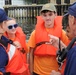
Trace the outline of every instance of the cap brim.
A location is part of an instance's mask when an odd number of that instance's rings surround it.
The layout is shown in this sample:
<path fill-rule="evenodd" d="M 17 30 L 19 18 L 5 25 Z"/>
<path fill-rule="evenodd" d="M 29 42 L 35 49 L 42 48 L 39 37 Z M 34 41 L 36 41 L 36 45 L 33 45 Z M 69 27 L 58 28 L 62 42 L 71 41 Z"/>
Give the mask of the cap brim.
<path fill-rule="evenodd" d="M 46 10 L 49 11 L 53 11 L 57 12 L 55 10 L 49 9 L 42 9 L 40 12 L 40 13 Z"/>
<path fill-rule="evenodd" d="M 40 12 L 40 13 L 46 10 L 51 11 L 53 10 L 46 9 L 42 9 Z"/>
<path fill-rule="evenodd" d="M 63 15 L 63 17 L 69 15 L 69 13 L 67 13 Z"/>
<path fill-rule="evenodd" d="M 11 18 L 7 16 L 7 20 L 13 20 Z"/>

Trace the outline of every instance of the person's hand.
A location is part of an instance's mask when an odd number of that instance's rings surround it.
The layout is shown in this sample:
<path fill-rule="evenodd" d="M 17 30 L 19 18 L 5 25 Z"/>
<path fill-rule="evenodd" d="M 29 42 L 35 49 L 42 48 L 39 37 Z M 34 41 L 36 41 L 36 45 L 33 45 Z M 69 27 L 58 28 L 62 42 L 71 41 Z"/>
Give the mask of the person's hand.
<path fill-rule="evenodd" d="M 61 73 L 59 72 L 57 72 L 54 70 L 53 69 L 50 75 L 61 75 Z"/>
<path fill-rule="evenodd" d="M 49 45 L 50 44 L 59 49 L 59 38 L 55 36 L 49 34 L 48 36 L 50 37 L 49 43 L 50 41 Z M 67 47 L 66 46 L 60 39 L 60 44 L 62 50 L 63 47 Z"/>
<path fill-rule="evenodd" d="M 13 43 L 17 48 L 21 48 L 21 44 L 17 41 L 14 41 Z"/>
<path fill-rule="evenodd" d="M 48 36 L 50 37 L 50 41 L 49 39 L 50 44 L 57 48 L 59 48 L 59 38 L 55 36 L 49 34 Z"/>

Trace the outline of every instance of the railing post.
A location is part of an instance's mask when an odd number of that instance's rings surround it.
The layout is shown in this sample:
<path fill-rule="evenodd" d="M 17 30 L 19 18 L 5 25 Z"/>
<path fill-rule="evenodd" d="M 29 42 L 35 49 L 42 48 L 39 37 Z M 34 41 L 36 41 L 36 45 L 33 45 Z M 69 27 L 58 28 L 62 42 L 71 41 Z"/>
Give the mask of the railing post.
<path fill-rule="evenodd" d="M 4 9 L 5 10 L 7 15 L 8 15 L 8 7 L 5 6 Z"/>
<path fill-rule="evenodd" d="M 56 0 L 57 5 L 58 4 L 61 4 L 61 0 Z"/>
<path fill-rule="evenodd" d="M 64 0 L 64 3 L 70 4 L 70 0 Z"/>

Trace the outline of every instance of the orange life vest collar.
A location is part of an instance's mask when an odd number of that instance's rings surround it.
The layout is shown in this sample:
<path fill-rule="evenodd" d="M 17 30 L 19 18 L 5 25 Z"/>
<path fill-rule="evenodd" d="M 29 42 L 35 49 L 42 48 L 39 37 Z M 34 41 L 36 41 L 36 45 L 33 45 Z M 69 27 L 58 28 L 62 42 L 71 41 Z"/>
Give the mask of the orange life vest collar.
<path fill-rule="evenodd" d="M 44 41 L 49 41 L 50 37 L 49 39 L 48 33 L 49 34 L 56 36 L 60 38 L 61 37 L 62 25 L 62 17 L 61 16 L 57 16 L 55 19 L 54 23 L 54 27 L 49 30 L 49 32 L 47 32 L 46 28 L 44 26 L 44 22 L 41 16 L 38 16 L 37 19 L 36 32 L 35 36 L 36 34 L 35 40 L 36 38 L 36 43 L 38 43 Z M 38 46 L 35 51 L 35 54 L 38 55 L 56 55 L 56 51 L 57 49 L 51 45 L 43 44 L 39 46 Z"/>

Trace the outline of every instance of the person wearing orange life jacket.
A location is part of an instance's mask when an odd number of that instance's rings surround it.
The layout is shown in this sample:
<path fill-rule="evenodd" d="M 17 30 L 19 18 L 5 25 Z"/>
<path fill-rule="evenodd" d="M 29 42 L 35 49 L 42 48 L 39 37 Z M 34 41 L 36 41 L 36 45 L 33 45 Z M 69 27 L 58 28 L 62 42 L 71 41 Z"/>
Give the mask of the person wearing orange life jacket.
<path fill-rule="evenodd" d="M 48 42 L 50 38 L 48 35 L 51 34 L 58 37 L 59 38 L 60 38 L 67 46 L 69 41 L 64 30 L 62 30 L 62 23 L 61 25 L 62 18 L 60 16 L 56 16 L 57 12 L 55 7 L 52 3 L 48 3 L 44 5 L 43 6 L 40 13 L 42 15 L 37 17 L 37 22 L 35 30 L 33 31 L 28 41 L 28 44 L 30 48 L 30 71 L 32 75 L 51 75 L 49 74 L 53 71 L 52 70 L 58 71 L 59 66 L 56 60 L 56 54 L 57 48 L 55 48 L 55 47 L 51 45 L 51 47 L 48 43 Z M 32 58 L 33 54 L 33 51 L 35 48 L 34 55 L 34 65 L 33 62 Z M 34 67 L 32 66 L 33 64 L 34 66 Z M 66 36 L 66 40 L 65 38 Z"/>
<path fill-rule="evenodd" d="M 4 35 L 8 38 L 12 40 L 16 45 L 16 48 L 17 46 L 19 50 L 20 50 L 23 57 L 24 62 L 26 63 L 27 62 L 26 59 L 26 55 L 28 51 L 26 44 L 26 37 L 21 28 L 21 27 L 18 26 L 18 24 L 16 24 L 16 20 L 12 18 L 13 19 L 9 18 L 11 19 L 7 21 L 6 24 L 7 25 L 5 34 Z M 13 28 L 13 26 L 14 26 L 14 27 Z"/>
<path fill-rule="evenodd" d="M 5 27 L 6 31 L 4 35 L 8 38 L 11 39 L 14 42 L 14 44 L 18 49 L 20 51 L 20 53 L 21 54 L 19 58 L 21 57 L 25 64 L 24 65 L 27 65 L 26 68 L 27 75 L 29 75 L 29 70 L 27 66 L 28 66 L 27 62 L 26 62 L 26 56 L 25 55 L 27 51 L 25 51 L 28 48 L 26 47 L 26 42 L 25 42 L 26 40 L 25 40 L 25 34 L 22 32 L 22 29 L 20 27 L 18 27 L 18 24 L 17 25 L 15 19 L 9 19 L 7 22 L 4 23 L 6 24 L 6 27 Z M 12 67 L 12 66 L 11 67 L 10 66 L 6 67 L 7 72 L 8 71 L 11 72 L 13 67 L 15 66 Z M 15 68 L 13 70 L 17 69 L 19 67 Z M 22 74 L 22 75 L 25 75 L 26 73 L 24 72 L 24 74 Z M 18 62 L 20 63 L 19 61 L 21 61 L 21 60 L 19 60 L 17 61 Z M 13 61 L 16 61 L 16 60 L 13 60 Z M 9 69 L 9 67 L 11 68 Z M 12 62 L 11 65 L 12 65 Z M 16 73 L 16 70 L 15 73 Z M 16 58 L 15 59 L 16 59 Z M 14 64 L 13 64 L 14 65 Z M 17 64 L 16 64 L 17 65 Z M 22 69 L 22 68 L 21 68 Z M 14 71 L 13 71 L 14 72 Z M 14 75 L 14 74 L 13 74 Z M 18 74 L 19 75 L 19 74 Z M 21 74 L 20 75 L 21 75 Z"/>

